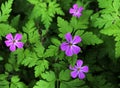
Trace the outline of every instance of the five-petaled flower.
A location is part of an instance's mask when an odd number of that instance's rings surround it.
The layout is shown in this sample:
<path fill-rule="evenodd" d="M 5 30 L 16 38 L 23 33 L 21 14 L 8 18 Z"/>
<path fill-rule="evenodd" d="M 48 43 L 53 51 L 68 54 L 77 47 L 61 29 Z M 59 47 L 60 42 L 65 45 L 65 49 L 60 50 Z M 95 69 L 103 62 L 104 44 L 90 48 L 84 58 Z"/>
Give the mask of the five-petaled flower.
<path fill-rule="evenodd" d="M 65 37 L 67 41 L 68 42 L 63 42 L 60 47 L 61 47 L 61 50 L 66 52 L 64 53 L 68 56 L 72 56 L 74 54 L 78 54 L 80 52 L 81 48 L 75 45 L 76 44 L 80 42 L 81 42 L 82 39 L 78 36 L 74 36 L 73 40 L 72 37 L 73 36 L 69 33 L 68 32 L 65 36 Z"/>
<path fill-rule="evenodd" d="M 24 48 L 23 47 L 24 44 L 21 42 L 20 41 L 22 38 L 22 34 L 17 33 L 13 39 L 13 37 L 11 33 L 9 34 L 7 34 L 6 37 L 7 40 L 5 42 L 6 46 L 11 48 L 9 48 L 11 52 L 12 51 L 15 51 L 16 49 L 16 47 L 20 48 Z"/>
<path fill-rule="evenodd" d="M 72 78 L 76 78 L 78 76 L 79 79 L 84 79 L 85 78 L 85 74 L 83 73 L 87 73 L 89 71 L 89 67 L 87 66 L 81 66 L 83 65 L 83 61 L 81 60 L 77 60 L 76 65 L 74 67 L 70 66 L 69 69 L 72 70 L 71 75 Z"/>
<path fill-rule="evenodd" d="M 83 9 L 83 7 L 79 7 L 77 6 L 79 5 L 75 4 L 74 3 L 73 8 L 70 8 L 69 13 L 73 15 L 74 16 L 79 18 L 82 14 L 81 13 Z"/>

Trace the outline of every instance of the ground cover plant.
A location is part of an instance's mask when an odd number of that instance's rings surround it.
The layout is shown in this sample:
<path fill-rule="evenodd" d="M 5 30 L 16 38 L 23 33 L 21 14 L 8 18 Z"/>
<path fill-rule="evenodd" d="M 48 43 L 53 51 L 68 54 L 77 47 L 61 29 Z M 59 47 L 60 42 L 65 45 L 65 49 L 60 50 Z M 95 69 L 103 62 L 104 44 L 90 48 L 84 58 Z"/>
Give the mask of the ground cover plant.
<path fill-rule="evenodd" d="M 0 0 L 0 88 L 119 88 L 120 86 L 120 68 L 119 70 L 120 64 L 120 0 Z"/>

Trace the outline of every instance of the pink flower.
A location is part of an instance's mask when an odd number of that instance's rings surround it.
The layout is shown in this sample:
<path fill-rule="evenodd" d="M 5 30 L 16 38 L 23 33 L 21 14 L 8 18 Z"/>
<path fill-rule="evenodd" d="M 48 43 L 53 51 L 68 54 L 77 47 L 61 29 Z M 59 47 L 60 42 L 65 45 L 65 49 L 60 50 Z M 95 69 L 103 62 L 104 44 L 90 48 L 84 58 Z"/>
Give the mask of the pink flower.
<path fill-rule="evenodd" d="M 11 48 L 9 48 L 11 52 L 12 51 L 15 51 L 17 46 L 19 48 L 23 48 L 23 46 L 24 44 L 21 42 L 20 41 L 22 38 L 22 34 L 18 34 L 18 32 L 13 39 L 13 37 L 11 33 L 9 34 L 7 34 L 6 37 L 7 40 L 5 42 L 6 46 Z"/>
<path fill-rule="evenodd" d="M 87 73 L 89 70 L 88 66 L 81 66 L 83 65 L 83 61 L 81 60 L 77 60 L 76 65 L 73 67 L 69 66 L 71 67 L 69 67 L 71 71 L 72 69 L 71 76 L 72 78 L 76 78 L 78 76 L 79 79 L 84 79 L 85 78 L 85 74 L 83 73 Z"/>
<path fill-rule="evenodd" d="M 81 13 L 83 9 L 83 7 L 79 7 L 77 6 L 79 5 L 75 4 L 74 3 L 73 8 L 70 8 L 69 13 L 73 15 L 74 16 L 79 18 L 82 14 Z"/>
<path fill-rule="evenodd" d="M 76 44 L 80 42 L 81 42 L 82 39 L 78 36 L 74 36 L 73 40 L 72 37 L 73 36 L 69 33 L 68 32 L 65 36 L 65 37 L 67 41 L 68 42 L 63 42 L 60 47 L 61 47 L 61 50 L 66 52 L 64 53 L 68 56 L 72 56 L 74 54 L 78 54 L 80 52 L 81 48 L 75 45 Z"/>

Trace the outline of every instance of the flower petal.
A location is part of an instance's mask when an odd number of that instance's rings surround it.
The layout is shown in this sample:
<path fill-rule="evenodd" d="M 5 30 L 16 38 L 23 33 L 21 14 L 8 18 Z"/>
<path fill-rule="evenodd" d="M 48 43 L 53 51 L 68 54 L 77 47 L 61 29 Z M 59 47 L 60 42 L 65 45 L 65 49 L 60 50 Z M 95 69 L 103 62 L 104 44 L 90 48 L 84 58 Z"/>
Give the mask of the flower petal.
<path fill-rule="evenodd" d="M 25 45 L 21 42 L 16 42 L 15 45 L 19 48 L 23 48 L 23 45 Z"/>
<path fill-rule="evenodd" d="M 83 61 L 81 60 L 77 60 L 76 65 L 77 63 L 77 67 L 81 67 L 83 63 Z"/>
<path fill-rule="evenodd" d="M 82 41 L 82 39 L 78 36 L 74 36 L 73 41 L 72 39 L 72 44 L 76 44 Z"/>
<path fill-rule="evenodd" d="M 69 47 L 68 43 L 64 42 L 63 42 L 60 47 L 62 51 L 64 51 L 68 48 L 66 47 Z"/>
<path fill-rule="evenodd" d="M 74 78 L 76 78 L 78 74 L 78 72 L 76 71 L 72 71 L 71 73 L 71 77 Z"/>
<path fill-rule="evenodd" d="M 70 46 L 68 47 L 67 48 L 65 52 L 67 56 L 72 56 L 73 55 L 73 51 L 71 47 Z"/>
<path fill-rule="evenodd" d="M 74 4 L 73 7 L 74 9 L 78 9 L 78 5 L 76 4 Z"/>
<path fill-rule="evenodd" d="M 22 38 L 22 34 L 17 34 L 19 33 L 16 34 L 14 39 L 17 40 L 21 40 Z"/>
<path fill-rule="evenodd" d="M 71 46 L 74 54 L 78 54 L 80 52 L 81 48 L 75 45 L 73 45 Z"/>
<path fill-rule="evenodd" d="M 11 33 L 10 33 L 6 35 L 6 39 L 11 40 L 13 40 L 13 37 Z"/>
<path fill-rule="evenodd" d="M 6 40 L 5 43 L 7 47 L 13 44 L 11 40 Z"/>
<path fill-rule="evenodd" d="M 13 44 L 11 45 L 10 46 L 10 51 L 15 51 L 16 50 L 16 46 Z"/>
<path fill-rule="evenodd" d="M 72 40 L 72 36 L 71 33 L 67 33 L 65 36 L 66 39 L 69 44 Z"/>
<path fill-rule="evenodd" d="M 70 7 L 69 13 L 72 14 L 76 11 L 75 10 L 71 8 Z"/>
<path fill-rule="evenodd" d="M 87 66 L 83 66 L 82 68 L 81 66 L 81 71 L 87 73 L 89 71 L 89 67 Z"/>
<path fill-rule="evenodd" d="M 83 7 L 79 7 L 80 14 L 83 10 Z"/>
<path fill-rule="evenodd" d="M 80 71 L 78 75 L 79 79 L 84 79 L 85 78 L 85 74 L 81 71 L 81 73 Z"/>

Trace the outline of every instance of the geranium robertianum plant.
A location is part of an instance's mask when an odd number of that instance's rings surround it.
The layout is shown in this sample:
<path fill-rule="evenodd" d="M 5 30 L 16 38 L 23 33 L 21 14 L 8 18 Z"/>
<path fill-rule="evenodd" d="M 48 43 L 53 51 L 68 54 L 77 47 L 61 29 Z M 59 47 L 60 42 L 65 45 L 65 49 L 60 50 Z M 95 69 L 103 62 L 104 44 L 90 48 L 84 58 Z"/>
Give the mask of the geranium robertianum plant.
<path fill-rule="evenodd" d="M 120 63 L 120 28 L 119 24 L 120 20 L 120 0 L 1 0 L 0 3 L 0 48 L 0 88 L 119 88 L 120 86 L 119 79 L 120 81 L 120 69 L 119 71 Z"/>

